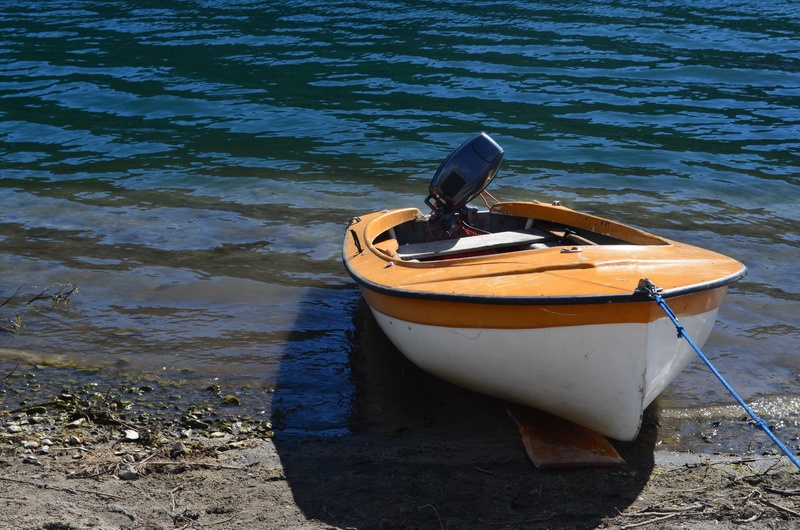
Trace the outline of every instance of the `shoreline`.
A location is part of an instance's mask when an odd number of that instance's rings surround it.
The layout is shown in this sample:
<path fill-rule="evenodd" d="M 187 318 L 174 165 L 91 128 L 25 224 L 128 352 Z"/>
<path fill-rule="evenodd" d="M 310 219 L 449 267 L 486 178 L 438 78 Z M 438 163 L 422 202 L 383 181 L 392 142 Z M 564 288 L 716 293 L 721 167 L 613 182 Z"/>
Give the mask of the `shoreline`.
<path fill-rule="evenodd" d="M 771 454 L 709 454 L 673 451 L 660 443 L 658 420 L 652 414 L 636 442 L 613 443 L 627 463 L 626 467 L 540 471 L 528 460 L 514 423 L 500 412 L 496 402 L 476 397 L 470 410 L 453 413 L 444 402 L 443 416 L 428 418 L 404 430 L 319 438 L 274 429 L 268 420 L 243 420 L 234 415 L 235 407 L 211 420 L 199 413 L 158 417 L 128 414 L 116 400 L 67 399 L 63 392 L 50 399 L 0 412 L 0 500 L 6 507 L 0 516 L 0 526 L 33 530 L 211 528 L 218 529 L 293 528 L 315 530 L 331 528 L 614 528 L 741 528 L 769 529 L 800 525 L 799 474 L 787 459 Z M 180 410 L 191 410 L 192 406 L 184 402 Z M 738 429 L 753 429 L 740 421 Z"/>

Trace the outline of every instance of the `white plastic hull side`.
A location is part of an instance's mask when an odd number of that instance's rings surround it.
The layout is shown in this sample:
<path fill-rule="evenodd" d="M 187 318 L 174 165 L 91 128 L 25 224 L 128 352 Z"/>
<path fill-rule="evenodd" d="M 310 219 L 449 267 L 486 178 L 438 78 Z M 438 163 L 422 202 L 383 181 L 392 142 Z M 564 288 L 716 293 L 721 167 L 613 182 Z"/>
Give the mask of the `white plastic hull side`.
<path fill-rule="evenodd" d="M 638 435 L 644 410 L 696 356 L 687 341 L 678 337 L 675 327 L 666 317 L 649 323 L 627 323 L 527 329 L 498 329 L 448 328 L 409 322 L 385 315 L 373 309 L 373 313 L 383 331 L 403 354 L 424 370 L 451 383 L 485 394 L 545 411 L 619 440 L 632 440 Z M 695 343 L 701 346 L 707 339 L 715 321 L 717 309 L 700 314 L 681 317 L 681 322 Z"/>

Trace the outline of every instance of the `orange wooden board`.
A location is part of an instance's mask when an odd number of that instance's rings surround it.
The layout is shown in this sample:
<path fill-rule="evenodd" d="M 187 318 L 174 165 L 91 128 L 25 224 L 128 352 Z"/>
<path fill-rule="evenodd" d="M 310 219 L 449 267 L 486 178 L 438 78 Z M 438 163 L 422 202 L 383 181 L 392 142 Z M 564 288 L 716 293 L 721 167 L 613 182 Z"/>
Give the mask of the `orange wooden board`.
<path fill-rule="evenodd" d="M 565 420 L 541 411 L 507 403 L 506 408 L 509 415 L 517 424 L 527 453 L 532 461 L 539 469 L 625 466 L 626 463 L 607 439 L 600 434 Z"/>

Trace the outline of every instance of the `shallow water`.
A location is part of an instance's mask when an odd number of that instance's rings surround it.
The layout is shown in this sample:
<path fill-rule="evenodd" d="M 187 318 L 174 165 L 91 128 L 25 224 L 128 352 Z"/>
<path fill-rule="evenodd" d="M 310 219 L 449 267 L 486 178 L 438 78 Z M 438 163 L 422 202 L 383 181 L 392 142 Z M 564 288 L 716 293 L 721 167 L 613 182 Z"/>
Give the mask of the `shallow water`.
<path fill-rule="evenodd" d="M 796 415 L 800 384 L 800 281 L 795 271 L 800 237 L 800 114 L 800 6 L 792 2 L 603 1 L 565 6 L 560 2 L 330 2 L 172 1 L 55 1 L 4 2 L 0 13 L 0 300 L 22 286 L 25 296 L 54 283 L 75 283 L 80 288 L 67 305 L 30 304 L 20 295 L 0 309 L 4 321 L 19 313 L 23 328 L 0 336 L 0 368 L 11 370 L 20 359 L 57 360 L 74 367 L 125 367 L 131 377 L 143 375 L 273 389 L 291 430 L 348 433 L 362 398 L 352 358 L 374 346 L 355 331 L 360 320 L 369 318 L 338 257 L 346 219 L 374 209 L 421 205 L 431 176 L 447 152 L 473 132 L 486 130 L 506 149 L 506 163 L 490 189 L 497 198 L 552 200 L 734 256 L 749 267 L 749 276 L 732 288 L 705 351 L 745 399 L 778 404 L 768 412 L 775 417 Z M 700 362 L 693 364 L 658 400 L 662 408 L 689 412 L 731 400 Z M 270 405 L 261 393 L 256 407 Z"/>

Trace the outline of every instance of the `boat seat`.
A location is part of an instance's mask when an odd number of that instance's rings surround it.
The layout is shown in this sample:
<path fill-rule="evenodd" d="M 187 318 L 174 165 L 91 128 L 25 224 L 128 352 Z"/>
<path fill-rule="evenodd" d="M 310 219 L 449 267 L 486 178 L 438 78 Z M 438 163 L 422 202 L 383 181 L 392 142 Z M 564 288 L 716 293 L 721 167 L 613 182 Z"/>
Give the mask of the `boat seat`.
<path fill-rule="evenodd" d="M 397 250 L 397 255 L 404 260 L 431 258 L 509 247 L 531 245 L 545 241 L 546 236 L 520 231 L 504 231 L 502 232 L 420 243 L 401 245 Z"/>

